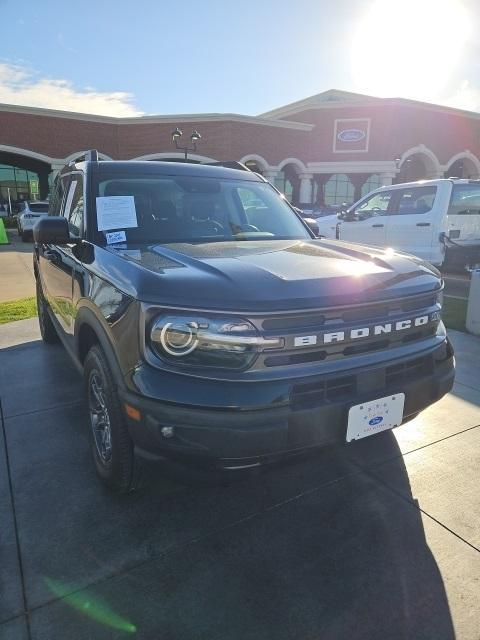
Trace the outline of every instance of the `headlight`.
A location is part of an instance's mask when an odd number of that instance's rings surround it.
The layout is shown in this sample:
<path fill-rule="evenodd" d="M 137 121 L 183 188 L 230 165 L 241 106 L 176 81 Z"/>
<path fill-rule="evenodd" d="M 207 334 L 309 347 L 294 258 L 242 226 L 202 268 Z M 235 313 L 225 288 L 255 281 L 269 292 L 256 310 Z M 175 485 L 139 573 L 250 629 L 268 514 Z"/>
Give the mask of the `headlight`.
<path fill-rule="evenodd" d="M 160 358 L 178 364 L 236 369 L 246 368 L 252 364 L 258 353 L 266 349 L 274 349 L 282 346 L 282 341 L 276 338 L 270 339 L 261 337 L 254 326 L 246 320 L 227 318 L 209 318 L 177 315 L 179 316 L 163 316 L 155 320 L 151 326 L 150 335 L 151 347 Z"/>

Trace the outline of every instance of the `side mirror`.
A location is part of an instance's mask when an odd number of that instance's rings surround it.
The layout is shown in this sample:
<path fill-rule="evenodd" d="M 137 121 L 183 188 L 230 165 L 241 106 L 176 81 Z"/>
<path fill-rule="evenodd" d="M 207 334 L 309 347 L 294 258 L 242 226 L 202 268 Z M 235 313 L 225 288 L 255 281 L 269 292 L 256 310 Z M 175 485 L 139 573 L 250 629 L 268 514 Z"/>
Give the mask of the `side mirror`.
<path fill-rule="evenodd" d="M 357 217 L 354 211 L 350 211 L 344 210 L 340 212 L 339 217 L 340 218 L 344 221 L 353 221 L 357 220 Z"/>
<path fill-rule="evenodd" d="M 316 220 L 312 218 L 304 218 L 304 221 L 312 232 L 316 235 L 314 236 L 319 236 L 319 228 L 318 224 Z"/>
<path fill-rule="evenodd" d="M 33 227 L 33 235 L 35 243 L 40 244 L 54 244 L 63 245 L 71 242 L 68 224 L 66 218 L 59 216 L 47 216 L 39 219 Z"/>

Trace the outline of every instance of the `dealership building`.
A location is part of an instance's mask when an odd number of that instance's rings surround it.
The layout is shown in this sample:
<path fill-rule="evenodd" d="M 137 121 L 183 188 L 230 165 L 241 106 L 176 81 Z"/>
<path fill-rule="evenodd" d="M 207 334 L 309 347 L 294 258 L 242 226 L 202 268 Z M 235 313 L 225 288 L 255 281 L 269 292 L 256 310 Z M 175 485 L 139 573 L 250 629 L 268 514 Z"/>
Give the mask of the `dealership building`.
<path fill-rule="evenodd" d="M 0 202 L 46 197 L 53 178 L 62 166 L 91 148 L 98 149 L 101 159 L 181 160 L 184 154 L 172 143 L 172 130 L 179 126 L 187 143 L 194 129 L 202 135 L 196 150 L 189 158 L 200 162 L 236 160 L 263 174 L 296 204 L 305 207 L 354 201 L 377 186 L 425 178 L 456 177 L 480 178 L 480 114 L 406 99 L 384 99 L 330 89 L 312 97 L 283 106 L 258 116 L 218 113 L 117 118 L 11 105 L 0 105 Z"/>

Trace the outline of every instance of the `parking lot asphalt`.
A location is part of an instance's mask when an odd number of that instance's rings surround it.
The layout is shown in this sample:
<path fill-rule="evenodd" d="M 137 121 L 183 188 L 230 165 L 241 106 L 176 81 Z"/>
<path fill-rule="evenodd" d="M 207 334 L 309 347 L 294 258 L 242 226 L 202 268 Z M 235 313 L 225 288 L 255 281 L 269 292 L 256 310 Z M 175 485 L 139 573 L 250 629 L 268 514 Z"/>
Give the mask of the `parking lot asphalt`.
<path fill-rule="evenodd" d="M 81 379 L 61 347 L 45 347 L 40 341 L 35 318 L 0 327 L 0 396 L 3 413 L 0 455 L 0 639 L 5 640 L 59 640 L 128 638 L 155 639 L 381 639 L 478 640 L 480 627 L 480 339 L 451 331 L 457 354 L 458 372 L 454 391 L 404 427 L 348 445 L 328 448 L 300 460 L 225 483 L 180 478 L 168 470 L 153 470 L 148 487 L 127 496 L 112 495 L 97 482 L 90 457 L 85 409 L 81 395 Z"/>

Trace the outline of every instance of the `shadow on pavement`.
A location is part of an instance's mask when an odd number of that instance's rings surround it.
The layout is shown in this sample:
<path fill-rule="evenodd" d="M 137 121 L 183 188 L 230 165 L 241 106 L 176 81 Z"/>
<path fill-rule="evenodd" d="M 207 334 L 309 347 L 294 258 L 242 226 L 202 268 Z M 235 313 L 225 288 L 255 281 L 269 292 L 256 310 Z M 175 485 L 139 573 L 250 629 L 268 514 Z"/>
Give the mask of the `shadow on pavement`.
<path fill-rule="evenodd" d="M 388 433 L 352 445 L 325 449 L 307 457 L 226 483 L 180 482 L 177 475 L 158 469 L 150 470 L 150 486 L 124 498 L 110 493 L 97 482 L 90 456 L 85 409 L 79 398 L 80 379 L 61 349 L 47 349 L 35 343 L 1 351 L 0 395 L 6 408 L 5 432 L 8 449 L 27 600 L 31 618 L 32 638 L 61 639 L 153 638 L 292 639 L 451 639 L 455 637 L 443 581 L 425 536 L 424 528 L 394 434 Z M 395 492 L 371 473 L 378 460 L 395 459 Z M 426 518 L 432 539 L 443 534 L 443 529 Z M 31 386 L 23 398 L 17 387 L 23 379 Z"/>

